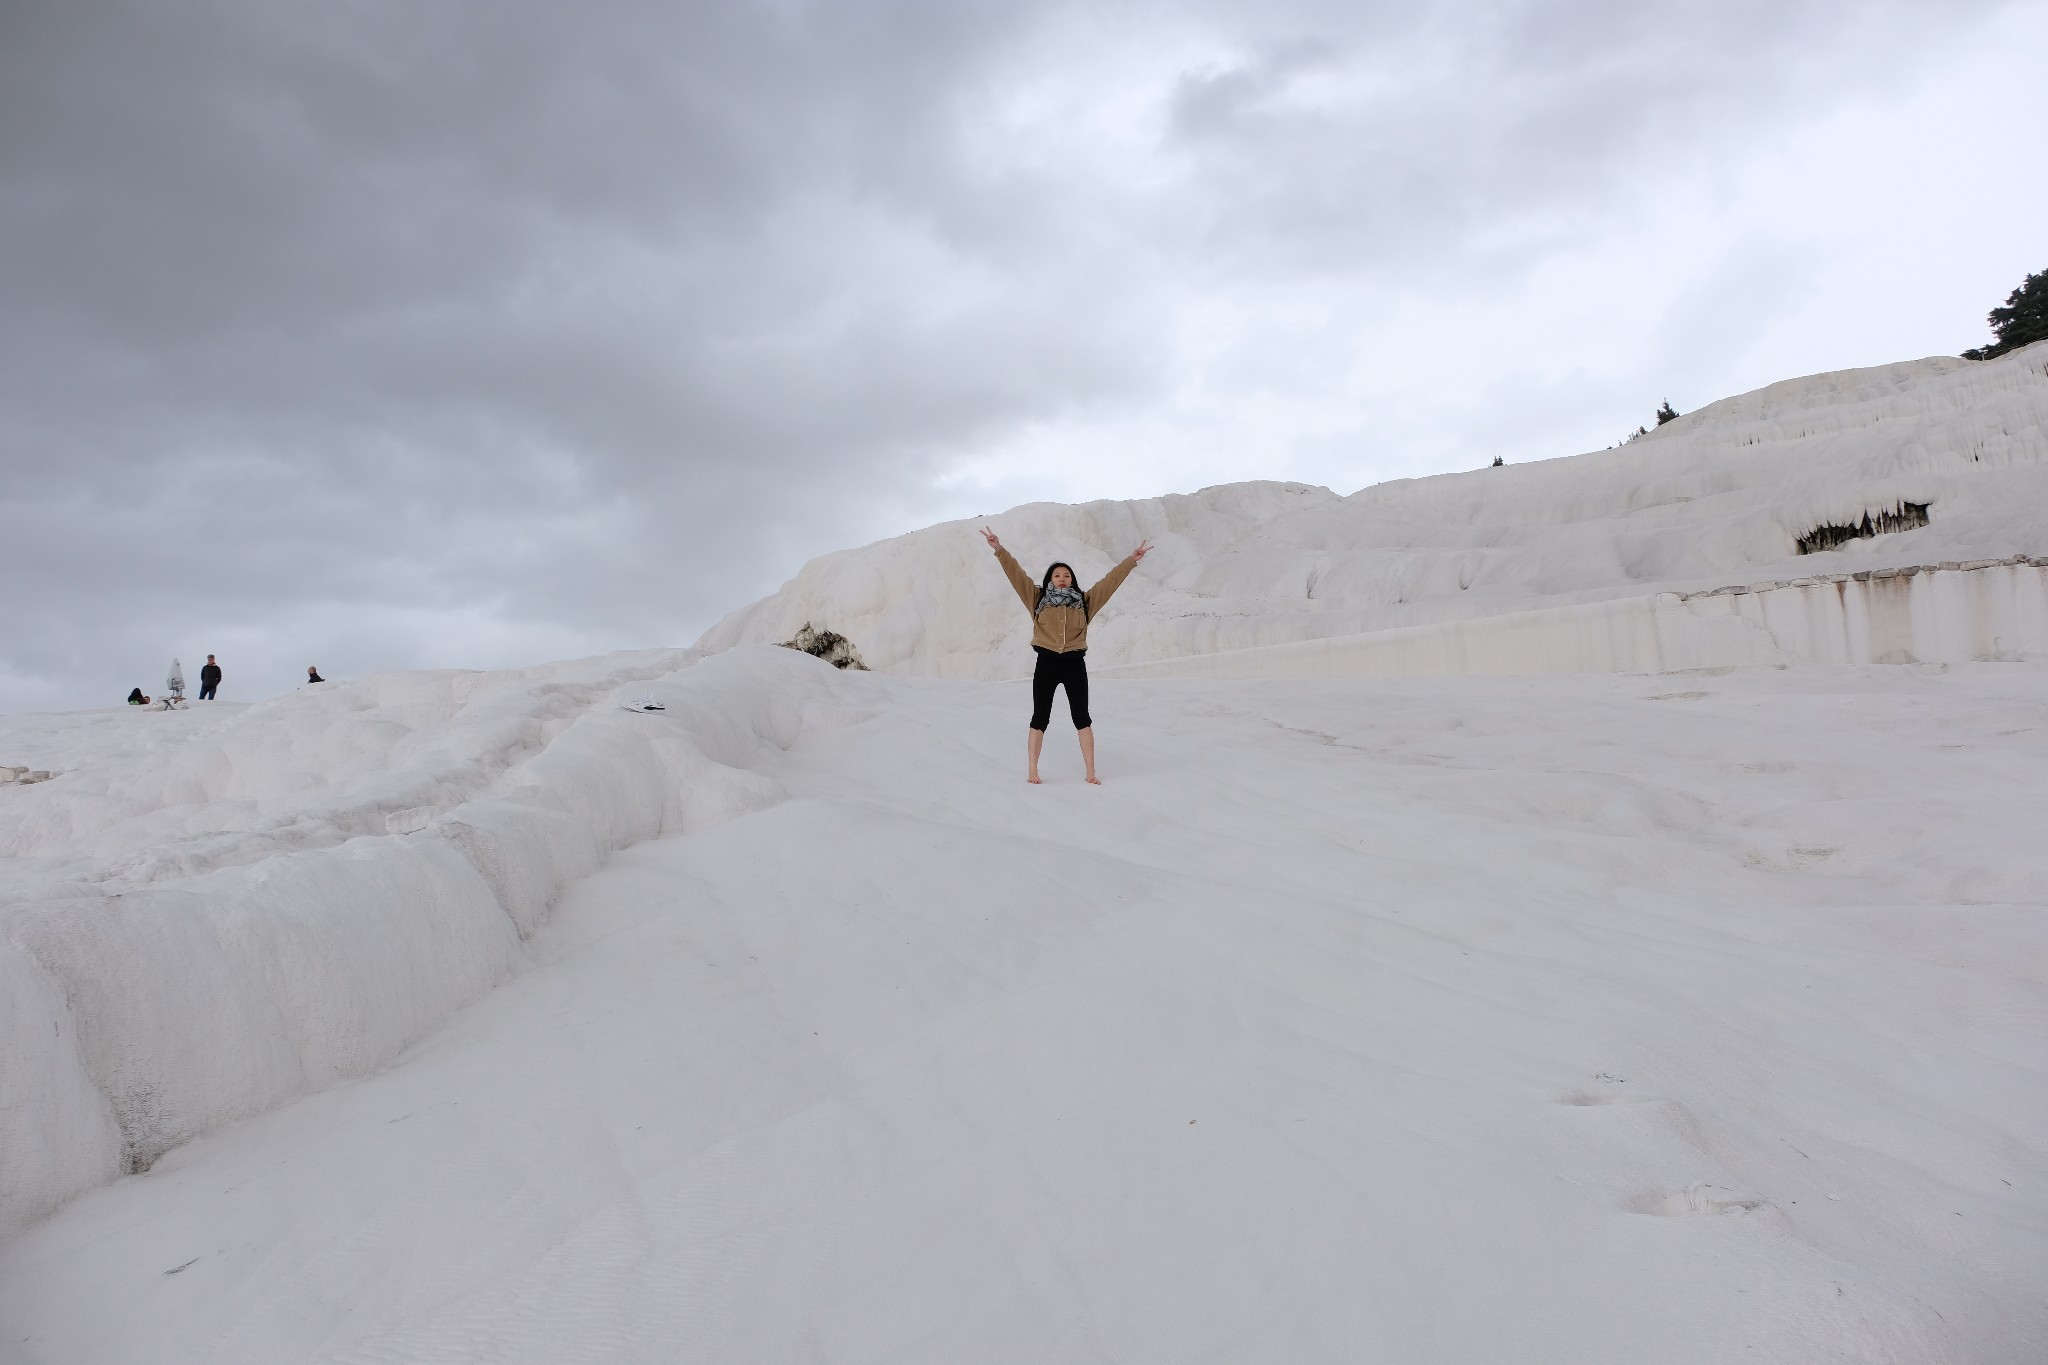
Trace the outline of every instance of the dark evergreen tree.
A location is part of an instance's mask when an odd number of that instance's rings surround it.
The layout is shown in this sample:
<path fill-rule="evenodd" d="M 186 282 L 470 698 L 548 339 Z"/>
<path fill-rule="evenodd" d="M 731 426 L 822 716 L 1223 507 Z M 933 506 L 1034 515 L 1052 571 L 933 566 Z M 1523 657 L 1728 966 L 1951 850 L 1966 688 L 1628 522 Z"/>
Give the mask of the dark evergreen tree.
<path fill-rule="evenodd" d="M 1678 418 L 1681 414 L 1676 411 L 1669 402 L 1667 398 L 1655 414 L 1657 423 L 1660 427 L 1665 424 Z"/>
<path fill-rule="evenodd" d="M 1993 345 L 1964 351 L 1964 357 L 1975 360 L 1987 360 L 2023 346 L 2048 338 L 2048 270 L 2026 276 L 2024 283 L 2010 293 L 2004 306 L 1992 309 L 1986 317 L 1997 339 Z"/>

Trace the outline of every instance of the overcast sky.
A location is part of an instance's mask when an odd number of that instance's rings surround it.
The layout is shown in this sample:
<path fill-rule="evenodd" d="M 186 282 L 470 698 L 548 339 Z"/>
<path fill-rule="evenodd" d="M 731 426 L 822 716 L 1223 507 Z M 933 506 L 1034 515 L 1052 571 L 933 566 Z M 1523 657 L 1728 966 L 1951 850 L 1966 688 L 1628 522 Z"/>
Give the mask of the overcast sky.
<path fill-rule="evenodd" d="M 230 698 L 274 695 L 316 662 L 331 679 L 398 667 L 505 667 L 615 648 L 681 644 L 825 551 L 1029 500 L 1145 496 L 1258 477 L 1306 480 L 1347 492 L 1384 479 L 1603 448 L 1670 400 L 1683 410 L 1781 378 L 1981 345 L 1984 312 L 2048 258 L 2037 55 L 2048 49 L 2045 0 L 1392 3 L 1256 0 L 1227 3 L 611 3 L 0 0 L 0 711 L 84 708 L 159 688 L 169 657 L 223 656 Z"/>

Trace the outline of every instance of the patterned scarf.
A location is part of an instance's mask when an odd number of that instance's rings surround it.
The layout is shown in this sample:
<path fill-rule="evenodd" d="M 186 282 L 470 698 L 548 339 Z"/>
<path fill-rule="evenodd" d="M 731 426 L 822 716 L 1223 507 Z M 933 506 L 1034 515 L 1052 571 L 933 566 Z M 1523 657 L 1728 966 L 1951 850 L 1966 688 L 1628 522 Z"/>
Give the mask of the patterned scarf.
<path fill-rule="evenodd" d="M 1048 586 L 1044 590 L 1037 609 L 1041 613 L 1045 608 L 1058 606 L 1078 608 L 1085 608 L 1085 600 L 1079 589 Z"/>

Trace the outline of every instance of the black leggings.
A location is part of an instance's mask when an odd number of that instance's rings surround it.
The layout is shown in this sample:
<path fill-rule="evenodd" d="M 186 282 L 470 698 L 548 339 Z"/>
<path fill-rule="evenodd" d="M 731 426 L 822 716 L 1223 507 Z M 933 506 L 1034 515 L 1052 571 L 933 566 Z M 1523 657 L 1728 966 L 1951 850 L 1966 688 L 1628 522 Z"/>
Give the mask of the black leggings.
<path fill-rule="evenodd" d="M 1042 732 L 1048 727 L 1055 689 L 1065 684 L 1073 725 L 1077 731 L 1090 728 L 1092 723 L 1088 710 L 1088 681 L 1085 663 L 1085 649 L 1062 653 L 1035 647 L 1037 658 L 1032 683 L 1033 711 L 1029 728 Z"/>

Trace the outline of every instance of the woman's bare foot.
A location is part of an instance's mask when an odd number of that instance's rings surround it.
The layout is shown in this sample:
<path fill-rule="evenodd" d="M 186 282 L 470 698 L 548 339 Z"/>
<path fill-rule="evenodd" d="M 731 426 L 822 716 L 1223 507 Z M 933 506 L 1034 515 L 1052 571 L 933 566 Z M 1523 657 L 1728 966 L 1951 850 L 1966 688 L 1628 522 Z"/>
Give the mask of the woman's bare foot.
<path fill-rule="evenodd" d="M 1034 771 L 1027 774 L 1027 782 L 1031 784 L 1041 784 L 1041 777 Z"/>
<path fill-rule="evenodd" d="M 1086 780 L 1089 784 L 1098 785 L 1102 785 L 1101 780 L 1092 772 L 1086 776 Z"/>

